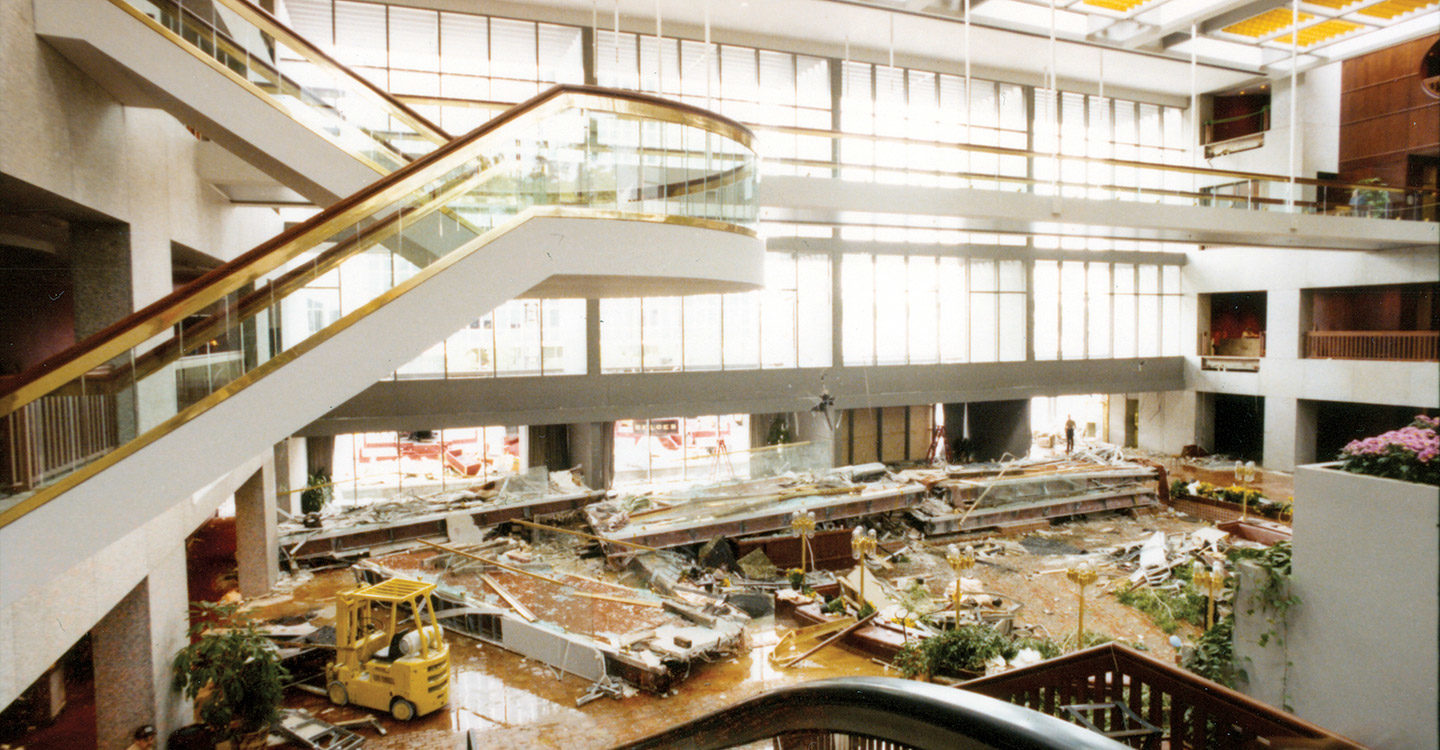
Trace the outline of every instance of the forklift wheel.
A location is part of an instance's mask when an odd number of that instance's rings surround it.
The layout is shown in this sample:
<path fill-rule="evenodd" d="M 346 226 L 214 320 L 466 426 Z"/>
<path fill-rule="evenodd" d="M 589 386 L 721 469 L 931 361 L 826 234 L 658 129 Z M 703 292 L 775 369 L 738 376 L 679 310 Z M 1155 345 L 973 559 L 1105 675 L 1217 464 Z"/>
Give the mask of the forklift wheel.
<path fill-rule="evenodd" d="M 390 707 L 390 712 L 393 718 L 402 721 L 407 721 L 415 717 L 416 712 L 416 708 L 414 704 L 403 698 L 398 697 L 392 700 Z"/>
<path fill-rule="evenodd" d="M 344 706 L 349 703 L 348 696 L 348 692 L 344 684 L 337 680 L 329 683 L 327 687 L 327 693 L 331 702 L 339 706 Z"/>

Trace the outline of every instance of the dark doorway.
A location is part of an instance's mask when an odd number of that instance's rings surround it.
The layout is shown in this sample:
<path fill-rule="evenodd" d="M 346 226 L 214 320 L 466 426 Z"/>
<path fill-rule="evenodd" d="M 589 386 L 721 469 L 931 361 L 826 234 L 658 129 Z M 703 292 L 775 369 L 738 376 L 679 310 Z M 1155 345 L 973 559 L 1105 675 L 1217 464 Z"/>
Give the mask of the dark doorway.
<path fill-rule="evenodd" d="M 1124 433 L 1124 448 L 1138 448 L 1139 409 L 1139 399 L 1127 398 L 1125 402 Z"/>
<path fill-rule="evenodd" d="M 1262 463 L 1264 436 L 1264 397 L 1224 394 L 1214 394 L 1213 400 L 1214 416 L 1214 452 L 1244 460 Z"/>
<path fill-rule="evenodd" d="M 1234 293 L 1219 293 L 1210 295 L 1210 348 L 1208 354 L 1216 356 L 1232 356 L 1255 357 L 1264 356 L 1265 346 L 1267 301 L 1265 292 L 1238 292 Z"/>
<path fill-rule="evenodd" d="M 1315 461 L 1325 462 L 1336 460 L 1343 447 L 1351 441 L 1373 436 L 1408 425 L 1417 414 L 1434 413 L 1436 410 L 1404 406 L 1364 404 L 1346 402 L 1316 401 L 1316 444 Z"/>

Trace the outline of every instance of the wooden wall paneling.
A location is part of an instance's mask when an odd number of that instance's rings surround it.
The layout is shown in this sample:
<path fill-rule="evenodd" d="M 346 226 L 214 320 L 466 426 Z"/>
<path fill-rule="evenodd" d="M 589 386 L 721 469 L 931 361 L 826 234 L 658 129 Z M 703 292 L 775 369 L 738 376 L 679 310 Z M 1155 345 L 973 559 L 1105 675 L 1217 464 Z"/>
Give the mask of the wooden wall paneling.
<path fill-rule="evenodd" d="M 933 432 L 933 421 L 934 407 L 930 405 L 910 406 L 908 458 L 911 460 L 922 461 L 928 453 Z"/>
<path fill-rule="evenodd" d="M 857 409 L 853 411 L 851 439 L 852 451 L 851 464 L 861 464 L 880 460 L 878 437 L 877 410 L 871 409 Z"/>
<path fill-rule="evenodd" d="M 1355 180 L 1374 176 L 1393 186 L 1405 185 L 1408 177 L 1408 155 L 1416 153 L 1434 153 L 1440 149 L 1440 101 L 1429 97 L 1421 89 L 1420 63 L 1424 55 L 1440 38 L 1438 34 L 1400 44 L 1343 62 L 1339 163 L 1342 179 Z"/>
<path fill-rule="evenodd" d="M 906 460 L 906 421 L 907 407 L 887 407 L 880 410 L 880 423 L 879 428 L 881 432 L 880 454 L 882 462 L 897 462 Z"/>

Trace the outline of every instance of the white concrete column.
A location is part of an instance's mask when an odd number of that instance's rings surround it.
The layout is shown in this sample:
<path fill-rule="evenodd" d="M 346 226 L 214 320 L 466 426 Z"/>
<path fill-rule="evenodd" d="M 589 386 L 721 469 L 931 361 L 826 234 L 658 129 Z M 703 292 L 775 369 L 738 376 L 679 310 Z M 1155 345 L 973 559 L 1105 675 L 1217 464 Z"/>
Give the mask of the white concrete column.
<path fill-rule="evenodd" d="M 147 579 L 139 584 L 100 620 L 91 631 L 93 652 L 95 711 L 98 750 L 123 750 L 132 742 L 132 734 L 137 727 L 155 722 L 155 684 L 152 664 L 150 602 Z"/>
<path fill-rule="evenodd" d="M 155 705 L 153 722 L 159 737 L 165 738 L 176 729 L 192 722 L 192 704 L 173 688 L 172 667 L 175 654 L 188 643 L 189 605 L 186 558 L 184 540 L 178 538 L 168 551 L 152 557 L 151 569 L 147 579 L 149 597 L 151 676 Z"/>
<path fill-rule="evenodd" d="M 1294 360 L 1300 357 L 1303 332 L 1300 317 L 1300 289 L 1272 289 L 1266 293 L 1266 347 L 1265 356 L 1267 360 L 1274 359 Z"/>
<path fill-rule="evenodd" d="M 1296 466 L 1297 444 L 1297 399 L 1275 395 L 1265 396 L 1264 415 L 1264 437 L 1262 459 L 1262 465 L 1268 469 L 1289 472 Z M 1311 431 L 1311 445 L 1313 451 L 1313 426 Z M 1313 425 L 1313 414 L 1311 420 Z"/>
<path fill-rule="evenodd" d="M 566 426 L 572 460 L 580 464 L 586 485 L 592 489 L 608 489 L 614 481 L 614 422 L 575 423 Z"/>
<path fill-rule="evenodd" d="M 289 437 L 276 444 L 274 448 L 276 507 L 293 516 L 301 515 L 300 499 L 302 490 L 309 485 L 307 472 L 308 464 L 306 438 Z"/>
<path fill-rule="evenodd" d="M 235 493 L 238 574 L 241 594 L 246 597 L 266 595 L 279 579 L 275 489 L 275 469 L 272 462 L 267 461 L 265 465 L 242 484 Z"/>

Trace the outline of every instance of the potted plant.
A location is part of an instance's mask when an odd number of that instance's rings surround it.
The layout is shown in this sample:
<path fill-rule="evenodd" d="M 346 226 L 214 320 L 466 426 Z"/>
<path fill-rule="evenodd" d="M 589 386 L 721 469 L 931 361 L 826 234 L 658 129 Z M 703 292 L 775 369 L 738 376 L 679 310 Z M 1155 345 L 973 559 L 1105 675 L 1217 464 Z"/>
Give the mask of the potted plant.
<path fill-rule="evenodd" d="M 241 621 L 236 612 L 236 606 L 197 602 L 192 605 L 194 612 L 189 630 L 190 643 L 178 652 L 173 663 L 173 677 L 175 688 L 194 701 L 199 719 L 211 732 L 215 740 L 240 748 L 264 747 L 269 728 L 278 718 L 285 682 L 289 676 L 274 645 L 251 623 Z"/>
<path fill-rule="evenodd" d="M 1420 414 L 1410 425 L 1346 445 L 1338 463 L 1297 467 L 1290 594 L 1301 603 L 1287 612 L 1285 641 L 1295 644 L 1270 671 L 1262 666 L 1271 662 L 1257 657 L 1247 669 L 1252 685 L 1279 685 L 1300 718 L 1324 722 L 1326 727 L 1368 746 L 1434 747 L 1440 674 L 1435 633 L 1440 624 L 1436 595 L 1440 572 L 1440 418 Z M 1246 626 L 1237 618 L 1236 634 L 1266 632 L 1272 628 L 1265 622 Z M 1236 635 L 1237 649 L 1256 650 Z M 1336 689 L 1336 675 L 1344 675 L 1344 689 Z M 1383 617 L 1367 618 L 1366 613 L 1385 613 Z"/>
<path fill-rule="evenodd" d="M 301 512 L 307 514 L 320 512 L 333 495 L 333 487 L 329 476 L 323 473 L 309 474 L 306 487 L 301 494 Z"/>
<path fill-rule="evenodd" d="M 1383 187 L 1382 181 L 1377 177 L 1370 177 L 1360 181 L 1356 184 L 1374 186 L 1355 188 L 1352 192 L 1350 202 L 1355 214 L 1359 216 L 1369 216 L 1388 217 L 1390 200 L 1390 191 L 1378 188 Z"/>

